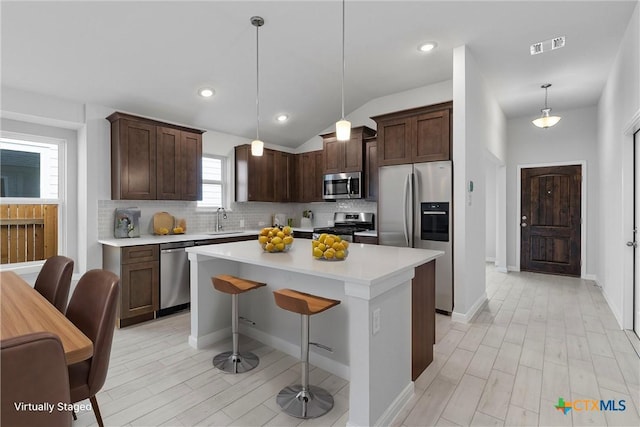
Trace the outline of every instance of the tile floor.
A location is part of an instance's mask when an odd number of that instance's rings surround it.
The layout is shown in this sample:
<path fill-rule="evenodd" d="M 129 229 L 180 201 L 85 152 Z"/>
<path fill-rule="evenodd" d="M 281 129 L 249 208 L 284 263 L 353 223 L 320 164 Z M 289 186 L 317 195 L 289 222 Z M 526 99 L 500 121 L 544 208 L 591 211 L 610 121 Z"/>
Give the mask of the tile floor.
<path fill-rule="evenodd" d="M 592 281 L 527 273 L 497 273 L 488 265 L 487 272 L 488 304 L 470 324 L 453 323 L 449 317 L 437 315 L 437 340 L 434 361 L 415 383 L 416 393 L 394 422 L 394 426 L 468 425 L 497 426 L 640 425 L 640 360 L 624 331 L 620 330 L 598 287 Z M 106 426 L 242 426 L 345 425 L 348 418 L 348 382 L 317 368 L 311 370 L 311 381 L 335 393 L 336 405 L 330 413 L 316 420 L 301 421 L 281 414 L 274 397 L 281 388 L 299 379 L 299 368 L 295 358 L 254 341 L 244 340 L 242 344 L 259 354 L 261 362 L 257 370 L 238 376 L 222 374 L 211 366 L 212 355 L 229 347 L 228 341 L 198 352 L 186 344 L 190 320 L 188 314 L 181 314 L 116 331 L 108 379 L 98 398 Z M 565 415 L 554 407 L 561 396 L 567 401 L 582 399 L 626 400 L 626 411 L 570 411 Z M 96 424 L 91 411 L 80 413 L 74 427 Z"/>

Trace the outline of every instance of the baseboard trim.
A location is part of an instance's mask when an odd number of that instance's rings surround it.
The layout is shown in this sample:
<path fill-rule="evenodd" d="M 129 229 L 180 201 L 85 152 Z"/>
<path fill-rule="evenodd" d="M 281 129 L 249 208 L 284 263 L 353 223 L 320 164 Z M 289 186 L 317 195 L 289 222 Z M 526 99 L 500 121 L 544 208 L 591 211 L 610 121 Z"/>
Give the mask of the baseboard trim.
<path fill-rule="evenodd" d="M 394 420 L 400 413 L 413 396 L 415 392 L 415 386 L 412 380 L 405 388 L 396 398 L 375 423 L 374 426 L 387 426 L 391 425 Z M 351 425 L 348 422 L 347 425 Z"/>
<path fill-rule="evenodd" d="M 486 257 L 485 260 L 487 262 L 495 263 L 495 257 Z"/>
<path fill-rule="evenodd" d="M 454 306 L 454 311 L 452 314 L 452 321 L 463 323 L 470 323 L 473 318 L 481 311 L 488 301 L 486 291 L 472 306 L 466 313 L 462 313 L 456 312 Z"/>
<path fill-rule="evenodd" d="M 584 274 L 582 277 L 582 279 L 589 280 L 593 281 L 597 283 L 598 282 L 597 277 L 596 275 L 592 274 Z"/>
<path fill-rule="evenodd" d="M 520 272 L 520 268 L 516 266 L 509 266 L 507 267 L 508 271 Z"/>
<path fill-rule="evenodd" d="M 289 342 L 259 330 L 253 327 L 241 324 L 239 327 L 239 333 L 254 339 L 275 349 L 277 349 L 296 358 L 300 357 L 301 351 L 300 346 Z M 313 365 L 318 367 L 346 380 L 350 379 L 350 371 L 348 366 L 310 350 L 309 353 L 309 362 Z"/>
<path fill-rule="evenodd" d="M 504 267 L 497 267 L 494 269 L 498 272 L 504 273 L 508 273 L 509 269 Z"/>
<path fill-rule="evenodd" d="M 232 328 L 228 327 L 199 337 L 195 337 L 189 334 L 188 342 L 190 346 L 197 349 L 201 349 L 208 346 L 212 345 L 215 343 L 231 337 L 231 329 Z"/>
<path fill-rule="evenodd" d="M 621 330 L 625 329 L 623 328 L 624 323 L 622 317 L 622 315 L 611 302 L 611 301 L 605 289 L 600 286 L 599 287 L 601 292 L 604 298 L 616 320 Z"/>

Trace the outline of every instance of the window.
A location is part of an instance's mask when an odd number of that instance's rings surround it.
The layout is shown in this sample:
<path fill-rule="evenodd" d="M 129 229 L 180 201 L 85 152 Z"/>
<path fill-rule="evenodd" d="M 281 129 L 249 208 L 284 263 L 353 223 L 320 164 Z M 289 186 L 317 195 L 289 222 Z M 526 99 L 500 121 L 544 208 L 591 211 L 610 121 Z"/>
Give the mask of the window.
<path fill-rule="evenodd" d="M 65 141 L 56 139 L 36 136 L 13 134 L 4 131 L 0 139 L 0 195 L 2 199 L 2 208 L 0 212 L 0 264 L 26 263 L 43 260 L 58 254 L 59 211 L 63 198 L 63 179 L 64 163 Z"/>
<path fill-rule="evenodd" d="M 226 157 L 210 155 L 204 154 L 202 161 L 202 200 L 198 202 L 198 207 L 223 207 L 226 194 L 225 169 Z"/>

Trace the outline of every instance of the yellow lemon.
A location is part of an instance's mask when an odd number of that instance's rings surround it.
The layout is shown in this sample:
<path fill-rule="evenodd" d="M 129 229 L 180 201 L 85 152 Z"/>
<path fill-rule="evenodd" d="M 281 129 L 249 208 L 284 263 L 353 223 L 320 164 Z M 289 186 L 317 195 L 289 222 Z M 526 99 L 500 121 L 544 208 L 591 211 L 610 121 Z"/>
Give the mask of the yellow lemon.
<path fill-rule="evenodd" d="M 317 247 L 323 252 L 327 249 L 326 245 L 323 243 L 319 243 Z"/>
<path fill-rule="evenodd" d="M 335 253 L 335 258 L 338 259 L 344 259 L 345 257 L 345 251 L 343 250 L 337 250 Z"/>
<path fill-rule="evenodd" d="M 269 231 L 269 229 L 267 228 L 262 228 L 260 232 L 260 235 L 263 236 L 267 236 Z"/>
<path fill-rule="evenodd" d="M 335 255 L 335 251 L 332 250 L 334 249 L 329 249 L 324 252 L 324 258 L 329 259 L 333 259 Z"/>
<path fill-rule="evenodd" d="M 286 235 L 290 235 L 292 231 L 291 227 L 287 226 L 285 226 L 282 231 Z"/>
<path fill-rule="evenodd" d="M 313 248 L 317 247 L 320 243 L 318 240 L 312 240 L 312 246 Z"/>
<path fill-rule="evenodd" d="M 259 239 L 260 244 L 266 244 L 268 241 L 268 237 L 264 235 L 260 235 L 258 241 Z"/>
<path fill-rule="evenodd" d="M 285 244 L 283 243 L 277 243 L 279 244 L 275 244 L 275 247 L 276 251 L 284 251 L 285 247 Z"/>
<path fill-rule="evenodd" d="M 334 242 L 332 246 L 333 249 L 337 251 L 340 250 L 344 249 L 344 246 L 340 243 L 338 242 Z"/>
<path fill-rule="evenodd" d="M 340 243 L 342 243 L 345 249 L 347 249 L 349 245 L 349 242 L 346 240 L 344 240 Z"/>
<path fill-rule="evenodd" d="M 317 247 L 315 248 L 313 248 L 313 256 L 317 258 L 321 258 L 323 256 L 323 252 Z"/>
<path fill-rule="evenodd" d="M 283 238 L 285 237 L 285 233 L 282 231 L 278 231 L 277 234 L 278 237 Z"/>
<path fill-rule="evenodd" d="M 331 247 L 335 241 L 336 240 L 332 237 L 334 236 L 329 236 L 325 238 L 324 242 L 323 242 L 326 246 Z"/>
<path fill-rule="evenodd" d="M 325 239 L 329 236 L 327 235 L 329 234 L 323 233 L 319 236 L 318 240 L 320 243 L 324 243 Z"/>
<path fill-rule="evenodd" d="M 276 236 L 271 239 L 271 243 L 273 243 L 275 245 L 282 243 L 283 239 L 280 237 Z"/>
<path fill-rule="evenodd" d="M 338 236 L 334 236 L 334 237 L 337 242 L 341 242 L 342 240 L 342 238 Z"/>
<path fill-rule="evenodd" d="M 288 245 L 291 244 L 292 244 L 293 240 L 294 240 L 292 236 L 288 235 L 289 236 L 285 236 L 283 240 L 284 244 Z"/>
<path fill-rule="evenodd" d="M 274 250 L 275 246 L 273 243 L 270 242 L 266 244 L 264 249 L 268 251 L 268 252 L 272 252 Z"/>

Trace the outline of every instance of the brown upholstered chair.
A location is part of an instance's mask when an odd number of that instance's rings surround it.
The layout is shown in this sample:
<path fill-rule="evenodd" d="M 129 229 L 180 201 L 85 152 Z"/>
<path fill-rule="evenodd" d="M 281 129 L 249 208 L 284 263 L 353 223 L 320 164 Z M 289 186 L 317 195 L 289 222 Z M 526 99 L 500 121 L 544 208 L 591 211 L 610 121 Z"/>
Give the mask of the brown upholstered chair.
<path fill-rule="evenodd" d="M 36 280 L 35 289 L 57 308 L 60 312 L 65 313 L 74 265 L 74 260 L 63 256 L 54 256 L 47 259 L 40 272 Z"/>
<path fill-rule="evenodd" d="M 55 335 L 47 332 L 40 332 L 7 339 L 1 341 L 1 416 L 0 425 L 5 426 L 27 426 L 31 427 L 44 426 L 72 426 L 71 412 L 66 408 L 60 408 L 59 403 L 70 404 L 70 393 L 66 362 L 63 348 L 59 338 Z M 15 404 L 20 402 L 31 403 L 45 403 L 53 405 L 52 412 L 26 407 L 22 408 L 16 408 Z"/>
<path fill-rule="evenodd" d="M 119 277 L 109 271 L 96 269 L 86 272 L 79 281 L 70 300 L 66 315 L 93 343 L 93 355 L 91 359 L 68 366 L 71 399 L 73 403 L 89 398 L 99 426 L 103 426 L 102 420 L 95 394 L 103 387 L 107 374 L 115 324 L 119 290 Z"/>

